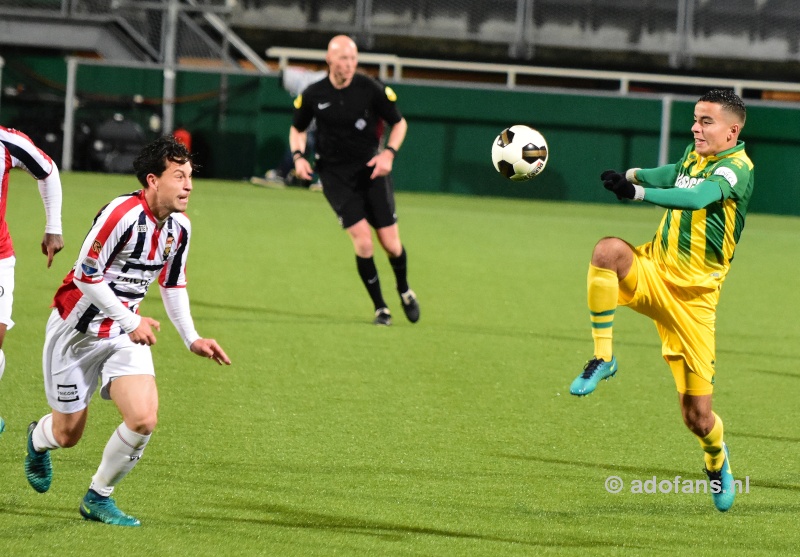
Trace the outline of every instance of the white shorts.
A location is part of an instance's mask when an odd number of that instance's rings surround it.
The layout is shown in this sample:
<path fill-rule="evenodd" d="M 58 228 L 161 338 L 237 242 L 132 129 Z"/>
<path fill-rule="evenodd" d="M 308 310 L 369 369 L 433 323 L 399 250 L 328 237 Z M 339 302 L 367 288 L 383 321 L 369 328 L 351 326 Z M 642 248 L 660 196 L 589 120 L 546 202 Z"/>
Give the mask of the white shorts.
<path fill-rule="evenodd" d="M 7 324 L 7 330 L 13 327 L 14 323 L 11 318 L 12 312 L 14 285 L 14 269 L 16 260 L 14 256 L 0 260 L 0 323 Z"/>
<path fill-rule="evenodd" d="M 116 377 L 134 375 L 155 375 L 150 347 L 133 343 L 127 334 L 108 339 L 95 337 L 77 331 L 61 318 L 57 310 L 53 310 L 47 324 L 43 356 L 43 367 L 45 390 L 49 405 L 56 411 L 68 414 L 77 412 L 87 407 L 100 381 L 102 398 L 109 400 L 109 385 Z"/>

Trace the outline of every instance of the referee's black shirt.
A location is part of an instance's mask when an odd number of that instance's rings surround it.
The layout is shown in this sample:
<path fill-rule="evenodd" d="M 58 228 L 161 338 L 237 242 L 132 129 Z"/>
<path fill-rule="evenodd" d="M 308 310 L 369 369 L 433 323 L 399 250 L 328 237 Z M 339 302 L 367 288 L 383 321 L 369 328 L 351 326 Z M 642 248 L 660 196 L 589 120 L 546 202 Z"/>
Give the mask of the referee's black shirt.
<path fill-rule="evenodd" d="M 379 142 L 379 126 L 381 118 L 391 126 L 403 119 L 395 104 L 396 96 L 389 87 L 364 74 L 356 73 L 348 87 L 336 90 L 328 77 L 308 86 L 294 102 L 293 126 L 300 131 L 305 131 L 312 119 L 316 117 L 317 127 L 316 155 L 325 163 L 334 164 L 361 162 L 365 163 L 377 153 Z"/>

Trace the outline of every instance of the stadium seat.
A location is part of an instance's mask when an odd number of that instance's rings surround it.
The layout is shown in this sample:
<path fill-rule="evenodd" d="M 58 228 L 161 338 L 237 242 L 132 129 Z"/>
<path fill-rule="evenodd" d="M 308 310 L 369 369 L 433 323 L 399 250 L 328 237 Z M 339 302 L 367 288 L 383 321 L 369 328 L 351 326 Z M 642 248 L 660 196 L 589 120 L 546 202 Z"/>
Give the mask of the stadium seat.
<path fill-rule="evenodd" d="M 789 55 L 796 56 L 800 51 L 800 11 L 796 0 L 766 0 L 761 9 L 758 22 L 758 38 L 763 41 L 776 40 L 786 43 Z"/>
<path fill-rule="evenodd" d="M 609 27 L 623 30 L 627 36 L 626 45 L 638 43 L 642 33 L 646 16 L 650 11 L 650 0 L 593 0 L 591 12 L 591 26 L 595 32 L 604 27 Z"/>
<path fill-rule="evenodd" d="M 726 0 L 725 2 L 711 1 L 698 1 L 695 9 L 693 21 L 693 33 L 695 37 L 702 35 L 706 37 L 713 35 L 747 35 L 750 40 L 756 28 L 753 24 L 757 17 L 759 0 Z"/>

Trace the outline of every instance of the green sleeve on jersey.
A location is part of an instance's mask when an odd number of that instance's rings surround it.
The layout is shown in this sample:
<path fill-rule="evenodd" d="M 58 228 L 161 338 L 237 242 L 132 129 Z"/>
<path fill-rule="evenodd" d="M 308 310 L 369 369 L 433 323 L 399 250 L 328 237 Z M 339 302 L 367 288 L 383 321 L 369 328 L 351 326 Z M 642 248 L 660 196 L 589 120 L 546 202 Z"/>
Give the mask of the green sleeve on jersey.
<path fill-rule="evenodd" d="M 733 197 L 735 199 L 739 199 L 739 192 L 736 188 L 737 184 L 740 189 L 745 188 L 750 179 L 750 169 L 740 164 L 730 161 L 724 160 L 715 167 L 705 182 L 712 182 L 718 185 L 722 192 L 723 198 L 726 199 Z"/>
<path fill-rule="evenodd" d="M 635 175 L 637 179 L 643 185 L 656 187 L 669 188 L 673 187 L 678 176 L 678 168 L 674 163 L 669 165 L 647 169 L 640 169 L 636 171 Z"/>
<path fill-rule="evenodd" d="M 692 188 L 677 188 L 663 189 L 651 188 L 645 189 L 644 201 L 669 209 L 690 210 L 698 210 L 726 197 L 718 181 L 706 180 Z"/>

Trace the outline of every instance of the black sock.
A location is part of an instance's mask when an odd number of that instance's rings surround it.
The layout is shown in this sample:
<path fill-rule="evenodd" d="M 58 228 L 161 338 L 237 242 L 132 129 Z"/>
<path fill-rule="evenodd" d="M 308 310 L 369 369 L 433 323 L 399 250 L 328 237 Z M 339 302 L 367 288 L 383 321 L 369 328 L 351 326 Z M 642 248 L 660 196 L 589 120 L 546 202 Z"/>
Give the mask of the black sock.
<path fill-rule="evenodd" d="M 397 258 L 388 258 L 394 272 L 396 279 L 398 292 L 402 294 L 409 290 L 409 286 L 407 280 L 407 260 L 405 247 L 402 252 Z"/>
<path fill-rule="evenodd" d="M 376 266 L 372 257 L 367 258 L 363 258 L 356 255 L 356 260 L 358 272 L 374 304 L 376 310 L 380 308 L 387 307 L 385 302 L 382 296 L 380 284 Z"/>

